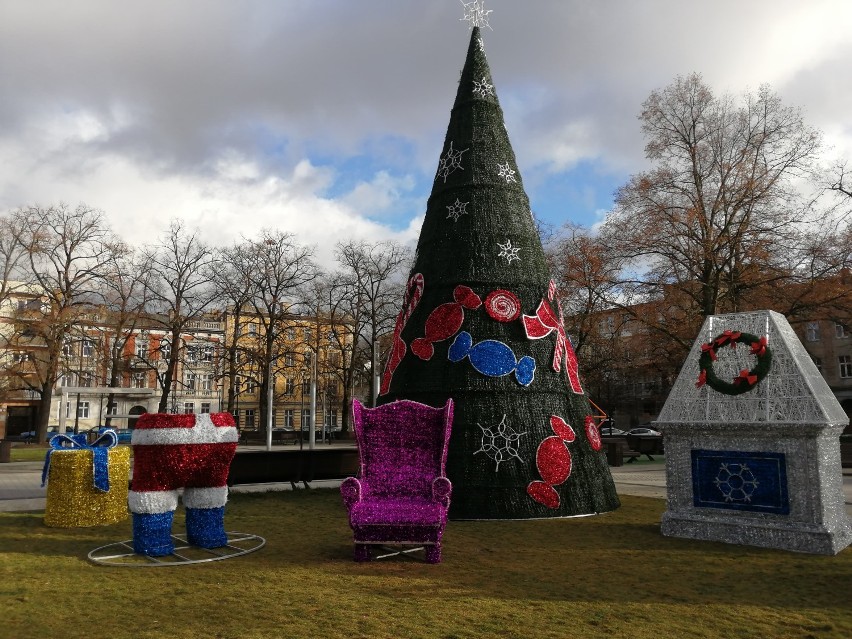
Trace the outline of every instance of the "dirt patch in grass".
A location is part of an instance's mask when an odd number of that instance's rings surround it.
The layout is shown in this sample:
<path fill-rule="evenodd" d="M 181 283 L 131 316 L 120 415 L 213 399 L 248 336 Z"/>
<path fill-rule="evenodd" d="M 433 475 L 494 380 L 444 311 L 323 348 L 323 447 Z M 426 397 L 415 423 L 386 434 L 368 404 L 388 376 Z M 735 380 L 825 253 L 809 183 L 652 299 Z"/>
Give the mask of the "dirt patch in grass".
<path fill-rule="evenodd" d="M 828 557 L 661 537 L 658 524 L 666 503 L 661 500 L 624 496 L 619 511 L 595 517 L 519 522 L 450 522 L 445 535 L 444 563 L 436 566 L 398 559 L 356 565 L 351 559 L 351 535 L 337 490 L 232 495 L 226 515 L 227 529 L 265 536 L 268 545 L 259 552 L 232 560 L 178 568 L 106 568 L 86 561 L 90 549 L 131 537 L 130 522 L 94 529 L 53 529 L 43 526 L 42 513 L 0 513 L 0 598 L 3 631 L 18 639 L 34 637 L 237 638 L 523 638 L 629 637 L 633 639 L 680 637 L 826 637 L 852 637 L 852 550 Z M 183 519 L 179 512 L 175 530 L 182 531 Z"/>

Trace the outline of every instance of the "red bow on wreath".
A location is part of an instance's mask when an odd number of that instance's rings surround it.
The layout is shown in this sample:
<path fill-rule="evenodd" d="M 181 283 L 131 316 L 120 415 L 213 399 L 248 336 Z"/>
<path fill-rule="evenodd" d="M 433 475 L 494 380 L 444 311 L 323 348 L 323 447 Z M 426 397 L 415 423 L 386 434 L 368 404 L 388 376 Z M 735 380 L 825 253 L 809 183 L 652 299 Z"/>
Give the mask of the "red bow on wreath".
<path fill-rule="evenodd" d="M 715 345 L 720 347 L 730 342 L 732 348 L 736 348 L 736 340 L 739 339 L 742 333 L 729 330 L 726 330 L 719 336 L 713 341 Z"/>
<path fill-rule="evenodd" d="M 706 384 L 707 378 L 707 371 L 703 369 L 700 372 L 697 382 L 695 384 L 696 388 L 700 388 Z"/>
<path fill-rule="evenodd" d="M 757 383 L 758 379 L 756 374 L 751 374 L 747 369 L 742 369 L 739 374 L 733 381 L 736 386 L 740 384 L 745 381 L 750 387 Z"/>
<path fill-rule="evenodd" d="M 709 353 L 711 361 L 717 361 L 717 356 L 715 351 L 715 347 L 713 343 L 707 343 L 702 345 L 701 351 Z"/>
<path fill-rule="evenodd" d="M 750 353 L 759 356 L 761 356 L 765 354 L 768 343 L 766 336 L 760 338 L 758 342 L 752 342 L 751 347 Z"/>

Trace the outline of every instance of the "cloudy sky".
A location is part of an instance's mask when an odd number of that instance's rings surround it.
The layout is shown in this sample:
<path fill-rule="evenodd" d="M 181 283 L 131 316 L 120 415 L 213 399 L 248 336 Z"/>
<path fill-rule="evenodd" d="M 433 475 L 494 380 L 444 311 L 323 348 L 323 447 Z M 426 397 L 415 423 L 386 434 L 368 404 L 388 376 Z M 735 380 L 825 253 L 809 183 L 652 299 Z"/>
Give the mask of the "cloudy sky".
<path fill-rule="evenodd" d="M 118 234 L 135 243 L 156 241 L 174 217 L 184 220 L 212 243 L 225 244 L 267 228 L 293 232 L 302 243 L 317 244 L 320 259 L 328 260 L 336 240 L 351 238 L 416 240 L 435 171 L 469 37 L 460 0 L 58 0 L 0 0 L 0 212 L 27 205 L 82 202 L 105 211 Z M 788 104 L 803 107 L 807 123 L 823 130 L 830 155 L 852 159 L 852 3 L 845 0 L 713 0 L 487 0 L 492 30 L 485 29 L 486 53 L 533 210 L 547 222 L 593 224 L 611 207 L 613 190 L 646 165 L 637 113 L 646 96 L 679 76 L 699 71 L 716 92 L 738 94 L 768 82 Z"/>

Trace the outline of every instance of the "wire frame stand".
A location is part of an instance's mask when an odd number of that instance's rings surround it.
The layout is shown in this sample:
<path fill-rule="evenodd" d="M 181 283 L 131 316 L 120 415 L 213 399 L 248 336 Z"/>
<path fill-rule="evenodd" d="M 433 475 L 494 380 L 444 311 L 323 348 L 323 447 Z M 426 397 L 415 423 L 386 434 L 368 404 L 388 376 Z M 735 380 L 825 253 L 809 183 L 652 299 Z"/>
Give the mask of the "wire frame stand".
<path fill-rule="evenodd" d="M 228 532 L 228 543 L 223 547 L 206 549 L 189 544 L 184 535 L 171 535 L 175 545 L 174 553 L 161 557 L 153 557 L 135 553 L 132 540 L 117 542 L 97 548 L 88 553 L 87 558 L 94 563 L 107 566 L 128 567 L 163 567 L 182 566 L 231 559 L 260 550 L 267 543 L 264 538 L 252 534 L 236 532 Z"/>
<path fill-rule="evenodd" d="M 379 560 L 394 557 L 398 557 L 415 561 L 421 560 L 417 557 L 410 554 L 413 553 L 426 550 L 424 546 L 401 546 L 383 544 L 372 546 L 379 552 L 384 554 L 374 555 L 373 560 Z"/>

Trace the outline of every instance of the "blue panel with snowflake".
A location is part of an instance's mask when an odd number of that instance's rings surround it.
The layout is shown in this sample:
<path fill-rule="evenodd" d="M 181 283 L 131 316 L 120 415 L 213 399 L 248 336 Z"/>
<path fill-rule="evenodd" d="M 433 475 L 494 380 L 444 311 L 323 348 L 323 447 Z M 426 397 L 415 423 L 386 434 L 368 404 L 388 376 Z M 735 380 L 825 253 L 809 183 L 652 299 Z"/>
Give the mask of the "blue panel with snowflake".
<path fill-rule="evenodd" d="M 692 464 L 693 501 L 695 506 L 788 515 L 790 511 L 788 495 L 785 457 L 784 453 L 698 450 L 691 450 Z"/>

